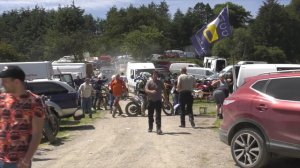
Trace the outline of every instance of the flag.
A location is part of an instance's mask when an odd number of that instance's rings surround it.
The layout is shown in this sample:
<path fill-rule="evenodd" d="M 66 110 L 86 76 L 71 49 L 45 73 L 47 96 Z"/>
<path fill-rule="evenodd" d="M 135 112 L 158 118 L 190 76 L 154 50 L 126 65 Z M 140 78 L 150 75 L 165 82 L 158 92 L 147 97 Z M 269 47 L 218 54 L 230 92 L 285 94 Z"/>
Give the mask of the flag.
<path fill-rule="evenodd" d="M 228 7 L 225 7 L 220 13 L 217 18 L 208 24 L 202 27 L 196 34 L 192 36 L 191 40 L 196 52 L 199 56 L 203 56 L 208 54 L 210 51 L 210 49 L 214 43 L 222 39 L 231 35 L 231 29 L 229 21 L 229 14 Z"/>

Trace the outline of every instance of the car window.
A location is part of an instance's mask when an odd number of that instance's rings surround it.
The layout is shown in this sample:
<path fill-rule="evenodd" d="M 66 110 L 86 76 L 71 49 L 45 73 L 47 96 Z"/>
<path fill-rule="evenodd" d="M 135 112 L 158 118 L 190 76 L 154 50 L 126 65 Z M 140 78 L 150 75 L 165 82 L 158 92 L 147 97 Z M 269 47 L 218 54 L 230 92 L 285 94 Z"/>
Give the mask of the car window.
<path fill-rule="evenodd" d="M 273 97 L 278 99 L 296 101 L 300 101 L 300 88 L 299 90 L 300 82 L 300 78 L 298 77 L 296 78 L 288 78 L 272 79 L 268 85 L 266 91 L 267 94 Z"/>
<path fill-rule="evenodd" d="M 46 95 L 57 94 L 64 93 L 68 93 L 68 90 L 61 86 L 61 85 L 53 83 L 44 82 L 40 82 L 38 83 L 28 83 L 27 86 L 28 86 L 27 88 L 34 93 L 40 95 L 44 94 Z"/>
<path fill-rule="evenodd" d="M 263 91 L 264 87 L 268 80 L 262 80 L 257 82 L 251 87 L 254 89 L 258 91 L 264 92 Z"/>

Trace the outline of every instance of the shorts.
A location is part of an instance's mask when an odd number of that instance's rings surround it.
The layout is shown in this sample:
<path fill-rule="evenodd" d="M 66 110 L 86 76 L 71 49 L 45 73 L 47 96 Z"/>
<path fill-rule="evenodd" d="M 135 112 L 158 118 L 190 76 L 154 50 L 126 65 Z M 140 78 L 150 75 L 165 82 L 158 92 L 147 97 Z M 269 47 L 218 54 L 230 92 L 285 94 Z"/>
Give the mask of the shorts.
<path fill-rule="evenodd" d="M 214 91 L 213 94 L 214 99 L 217 105 L 222 105 L 226 97 L 225 93 L 221 90 L 218 90 L 218 89 Z"/>

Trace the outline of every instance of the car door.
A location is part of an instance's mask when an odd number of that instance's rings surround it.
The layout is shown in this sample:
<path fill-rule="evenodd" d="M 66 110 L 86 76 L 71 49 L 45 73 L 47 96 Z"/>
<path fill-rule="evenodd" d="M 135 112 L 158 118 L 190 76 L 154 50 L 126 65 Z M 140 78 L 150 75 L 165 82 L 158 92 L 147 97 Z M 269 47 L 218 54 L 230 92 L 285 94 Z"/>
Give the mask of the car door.
<path fill-rule="evenodd" d="M 286 78 L 271 79 L 268 83 L 266 87 L 265 93 L 270 96 L 266 104 L 261 104 L 257 107 L 261 110 L 268 110 L 267 116 L 269 119 L 266 124 L 269 135 L 270 140 L 274 140 L 276 141 L 294 144 L 299 144 L 300 142 L 300 88 L 299 90 L 300 82 L 300 77 L 289 77 Z"/>

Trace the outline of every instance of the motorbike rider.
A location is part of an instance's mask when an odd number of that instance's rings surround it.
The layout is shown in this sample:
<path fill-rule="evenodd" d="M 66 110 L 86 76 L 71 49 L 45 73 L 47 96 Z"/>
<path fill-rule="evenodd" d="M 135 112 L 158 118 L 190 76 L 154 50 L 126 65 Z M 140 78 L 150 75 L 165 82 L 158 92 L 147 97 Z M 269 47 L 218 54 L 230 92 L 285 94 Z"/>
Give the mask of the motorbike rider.
<path fill-rule="evenodd" d="M 93 84 L 93 87 L 95 91 L 95 96 L 93 102 L 93 108 L 96 109 L 96 104 L 97 106 L 97 110 L 103 110 L 100 107 L 101 102 L 102 98 L 101 92 L 102 88 L 102 87 L 108 80 L 104 75 L 100 74 L 99 74 L 97 78 L 97 80 L 96 78 Z"/>
<path fill-rule="evenodd" d="M 137 94 L 141 99 L 141 114 L 142 116 L 146 116 L 145 114 L 147 102 L 147 96 L 145 90 L 145 86 L 150 75 L 149 73 L 145 72 L 141 72 L 139 76 L 135 79 L 134 78 L 134 82 L 137 82 L 136 86 L 136 90 Z"/>

